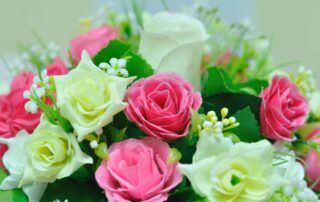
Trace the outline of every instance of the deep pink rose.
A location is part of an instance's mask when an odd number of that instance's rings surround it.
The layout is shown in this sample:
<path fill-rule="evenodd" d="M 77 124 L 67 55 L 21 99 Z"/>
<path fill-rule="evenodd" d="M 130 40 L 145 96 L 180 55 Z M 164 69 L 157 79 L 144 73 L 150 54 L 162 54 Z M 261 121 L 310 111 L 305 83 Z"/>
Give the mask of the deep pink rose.
<path fill-rule="evenodd" d="M 305 174 L 308 181 L 309 186 L 313 185 L 311 186 L 315 187 L 313 189 L 317 191 L 320 191 L 320 160 L 318 152 L 314 149 L 311 149 L 305 159 Z"/>
<path fill-rule="evenodd" d="M 272 80 L 271 84 L 261 93 L 262 102 L 260 111 L 261 127 L 261 131 L 267 138 L 277 140 L 286 140 L 290 141 L 293 135 L 293 131 L 297 129 L 302 126 L 305 122 L 309 112 L 309 108 L 308 104 L 306 100 L 301 94 L 299 90 L 288 78 L 284 77 L 275 76 Z"/>
<path fill-rule="evenodd" d="M 53 63 L 46 66 L 48 67 L 46 67 L 48 75 L 52 76 L 55 75 L 64 75 L 68 73 L 68 69 L 66 65 L 64 63 L 61 58 L 57 57 L 58 58 L 55 58 Z"/>
<path fill-rule="evenodd" d="M 17 75 L 13 78 L 11 83 L 11 87 L 10 91 L 13 91 L 18 89 L 23 90 L 28 90 L 32 84 L 33 82 L 34 75 L 33 73 L 29 71 L 25 71 Z"/>
<path fill-rule="evenodd" d="M 95 176 L 98 183 L 101 188 L 104 189 L 109 202 L 127 202 L 131 201 L 148 202 L 160 202 L 165 201 L 168 197 L 168 192 L 182 181 L 182 176 L 177 169 L 177 163 L 168 163 L 168 157 L 170 150 L 169 145 L 158 139 L 149 137 L 140 140 L 134 139 L 129 139 L 112 145 L 109 150 L 109 156 L 108 160 L 104 160 L 97 170 Z"/>
<path fill-rule="evenodd" d="M 148 135 L 160 138 L 166 140 L 174 140 L 182 137 L 188 134 L 191 118 L 191 109 L 198 111 L 202 101 L 200 93 L 194 93 L 191 84 L 178 75 L 171 73 L 163 73 L 154 75 L 145 79 L 141 79 L 133 84 L 128 90 L 125 100 L 128 102 L 128 106 L 125 110 L 126 115 L 130 121 L 136 123 L 140 129 L 144 131 Z"/>
<path fill-rule="evenodd" d="M 82 52 L 84 50 L 86 50 L 89 54 L 92 57 L 97 54 L 100 50 L 106 46 L 110 40 L 117 38 L 118 34 L 118 29 L 114 28 L 113 27 L 104 25 L 104 26 L 99 27 L 91 30 L 91 31 L 82 34 L 71 40 L 70 45 L 71 52 L 72 56 L 75 61 L 76 62 L 80 61 Z"/>
<path fill-rule="evenodd" d="M 40 111 L 36 114 L 32 114 L 25 111 L 24 106 L 28 100 L 23 98 L 23 92 L 29 89 L 32 84 L 34 76 L 32 72 L 23 72 L 13 78 L 10 91 L 8 94 L 0 96 L 0 137 L 8 138 L 13 137 L 21 130 L 25 130 L 29 133 L 32 133 L 34 129 L 35 129 L 39 122 L 40 116 Z M 0 159 L 2 159 L 2 154 L 6 151 L 7 147 L 4 145 L 0 144 Z"/>

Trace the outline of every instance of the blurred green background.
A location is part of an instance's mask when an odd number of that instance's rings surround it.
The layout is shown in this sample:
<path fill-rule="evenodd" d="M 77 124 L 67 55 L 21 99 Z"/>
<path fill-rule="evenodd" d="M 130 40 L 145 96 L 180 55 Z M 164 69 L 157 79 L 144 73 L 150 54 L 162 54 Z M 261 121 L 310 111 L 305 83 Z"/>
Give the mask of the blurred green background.
<path fill-rule="evenodd" d="M 305 1 L 299 0 L 261 0 L 257 1 L 251 0 L 211 0 L 210 3 L 218 5 L 221 9 L 220 15 L 230 21 L 241 20 L 248 17 L 256 27 L 259 32 L 265 33 L 273 38 L 273 45 L 272 54 L 276 64 L 292 61 L 297 61 L 307 67 L 312 69 L 320 77 L 320 0 L 309 0 Z M 71 38 L 76 35 L 79 18 L 89 16 L 96 12 L 103 5 L 107 3 L 114 4 L 116 8 L 122 8 L 124 4 L 129 4 L 130 0 L 114 1 L 104 0 L 1 0 L 0 5 L 0 53 L 8 58 L 13 58 L 16 53 L 16 41 L 20 41 L 26 43 L 34 43 L 35 39 L 32 34 L 33 29 L 48 42 L 53 41 L 64 49 L 66 49 Z M 167 0 L 171 8 L 176 8 L 182 5 L 189 5 L 193 0 Z M 149 10 L 154 12 L 162 9 L 160 0 L 146 1 Z M 0 67 L 0 74 L 4 71 Z"/>

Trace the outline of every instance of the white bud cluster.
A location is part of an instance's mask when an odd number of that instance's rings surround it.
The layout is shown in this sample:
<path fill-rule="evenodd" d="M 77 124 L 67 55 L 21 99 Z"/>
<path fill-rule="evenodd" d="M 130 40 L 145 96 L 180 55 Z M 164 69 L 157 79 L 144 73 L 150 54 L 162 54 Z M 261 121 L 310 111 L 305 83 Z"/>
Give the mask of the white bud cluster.
<path fill-rule="evenodd" d="M 129 76 L 129 74 L 127 70 L 125 69 L 127 61 L 125 60 L 127 59 L 120 58 L 122 59 L 112 58 L 111 58 L 109 62 L 109 64 L 105 62 L 99 64 L 99 68 L 100 68 L 106 71 L 108 75 L 113 76 L 118 76 L 125 77 L 125 78 Z"/>
<path fill-rule="evenodd" d="M 222 108 L 220 114 L 221 112 L 221 120 L 219 120 L 215 112 L 216 111 L 209 111 L 206 116 L 207 120 L 206 120 L 200 125 L 198 127 L 199 130 L 209 130 L 215 133 L 216 134 L 221 134 L 222 132 L 236 127 L 240 125 L 239 124 L 236 119 L 235 117 L 231 117 L 227 118 L 227 116 L 229 112 L 228 108 Z"/>
<path fill-rule="evenodd" d="M 45 96 L 46 92 L 46 86 L 49 86 L 49 77 L 47 74 L 47 70 L 43 70 L 41 73 L 41 80 L 39 76 L 35 76 L 33 80 L 33 84 L 31 85 L 30 90 L 27 90 L 23 92 L 23 96 L 25 99 L 29 99 L 28 103 L 27 101 L 24 107 L 27 112 L 34 113 L 34 114 L 38 112 L 38 107 L 35 101 L 33 101 L 32 97 L 36 97 L 40 99 L 41 98 Z"/>
<path fill-rule="evenodd" d="M 281 189 L 283 194 L 290 199 L 291 202 L 315 202 L 319 201 L 317 198 L 316 194 L 309 188 L 304 180 L 288 180 L 282 187 Z"/>

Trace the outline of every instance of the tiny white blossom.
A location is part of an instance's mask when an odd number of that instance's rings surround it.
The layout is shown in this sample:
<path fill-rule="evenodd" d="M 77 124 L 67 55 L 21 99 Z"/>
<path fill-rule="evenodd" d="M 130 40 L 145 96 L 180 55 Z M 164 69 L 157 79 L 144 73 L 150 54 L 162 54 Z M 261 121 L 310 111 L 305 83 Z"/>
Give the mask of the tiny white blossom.
<path fill-rule="evenodd" d="M 90 140 L 90 146 L 93 150 L 94 149 L 98 147 L 98 142 L 96 140 L 92 140 L 91 142 Z"/>
<path fill-rule="evenodd" d="M 111 67 L 115 67 L 118 63 L 118 59 L 116 58 L 111 58 L 109 64 L 110 62 Z"/>
<path fill-rule="evenodd" d="M 120 68 L 124 68 L 126 66 L 126 62 L 128 62 L 124 59 L 119 59 L 118 61 L 118 65 Z"/>
<path fill-rule="evenodd" d="M 26 99 L 30 98 L 31 94 L 29 90 L 27 90 L 23 92 L 23 97 Z"/>
<path fill-rule="evenodd" d="M 122 76 L 126 78 L 127 78 L 129 74 L 127 70 L 125 69 L 120 69 L 119 71 Z"/>
<path fill-rule="evenodd" d="M 99 64 L 99 67 L 102 69 L 106 69 L 110 68 L 110 65 L 107 63 L 103 62 Z"/>
<path fill-rule="evenodd" d="M 108 70 L 107 68 L 107 74 L 111 76 L 116 76 L 118 72 L 114 69 L 113 68 L 109 68 Z"/>
<path fill-rule="evenodd" d="M 35 76 L 33 79 L 33 83 L 35 84 L 39 84 L 40 83 L 40 79 L 39 76 Z"/>

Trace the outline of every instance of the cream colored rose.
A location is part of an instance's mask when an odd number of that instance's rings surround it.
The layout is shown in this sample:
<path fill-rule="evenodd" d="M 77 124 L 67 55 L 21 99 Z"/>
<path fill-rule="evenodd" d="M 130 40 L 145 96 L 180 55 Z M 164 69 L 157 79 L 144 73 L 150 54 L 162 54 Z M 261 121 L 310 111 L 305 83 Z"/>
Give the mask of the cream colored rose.
<path fill-rule="evenodd" d="M 209 37 L 202 23 L 195 19 L 180 13 L 161 12 L 150 18 L 144 25 L 144 29 L 141 33 L 141 37 L 139 51 L 149 64 L 158 72 L 174 72 L 179 74 L 193 84 L 194 88 L 198 90 L 200 89 L 201 69 L 201 61 L 203 53 L 204 42 Z"/>
<path fill-rule="evenodd" d="M 69 120 L 75 131 L 78 136 L 78 140 L 82 141 L 86 135 L 99 129 L 112 122 L 113 116 L 124 109 L 128 105 L 123 100 L 127 86 L 134 78 L 124 78 L 113 76 L 108 76 L 105 72 L 94 65 L 89 56 L 86 52 L 83 52 L 81 61 L 75 69 L 70 71 L 68 75 L 58 76 L 54 77 L 57 94 L 57 104 L 60 109 L 62 115 Z"/>
<path fill-rule="evenodd" d="M 272 165 L 273 149 L 272 145 L 266 140 L 251 144 L 245 143 L 238 143 L 234 145 L 229 141 L 222 137 L 216 137 L 211 134 L 203 134 L 200 138 L 196 152 L 193 159 L 193 163 L 188 165 L 180 165 L 180 170 L 190 181 L 195 191 L 202 196 L 206 197 L 211 202 L 232 202 L 243 201 L 257 202 L 266 201 L 270 194 L 272 185 L 271 180 L 273 176 L 273 169 Z"/>
<path fill-rule="evenodd" d="M 0 189 L 6 190 L 21 187 L 28 196 L 30 201 L 38 201 L 41 197 L 46 188 L 47 184 L 59 179 L 69 176 L 83 165 L 93 163 L 93 159 L 86 154 L 82 152 L 76 138 L 73 134 L 68 134 L 60 127 L 49 122 L 44 118 L 42 118 L 39 125 L 33 133 L 34 134 L 29 135 L 24 131 L 20 132 L 15 138 L 8 139 L 0 138 L 0 142 L 9 145 L 9 150 L 4 154 L 3 161 L 5 168 L 11 173 L 8 177 L 4 179 L 0 186 Z"/>

